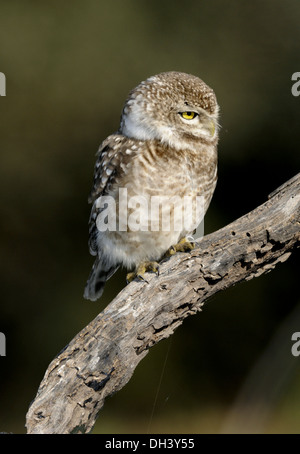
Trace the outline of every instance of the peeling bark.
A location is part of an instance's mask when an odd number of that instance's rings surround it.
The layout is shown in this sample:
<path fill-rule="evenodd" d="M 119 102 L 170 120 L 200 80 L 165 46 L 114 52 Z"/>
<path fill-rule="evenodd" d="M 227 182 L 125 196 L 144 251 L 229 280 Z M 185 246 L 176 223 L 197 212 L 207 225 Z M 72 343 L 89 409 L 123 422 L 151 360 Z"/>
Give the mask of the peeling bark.
<path fill-rule="evenodd" d="M 91 430 L 106 397 L 111 395 L 123 387 L 130 379 L 137 365 L 144 357 L 150 348 L 161 340 L 170 336 L 186 317 L 196 314 L 211 296 L 244 280 L 249 280 L 271 271 L 277 264 L 285 261 L 300 243 L 300 173 L 271 194 L 268 201 L 254 210 L 225 227 L 199 240 L 199 246 L 190 253 L 179 253 L 162 263 L 160 267 L 160 276 L 149 274 L 148 283 L 134 281 L 121 291 L 115 299 L 86 327 L 78 334 L 50 364 L 41 383 L 36 397 L 29 408 L 27 415 L 27 430 L 29 434 L 46 433 L 85 433 Z"/>

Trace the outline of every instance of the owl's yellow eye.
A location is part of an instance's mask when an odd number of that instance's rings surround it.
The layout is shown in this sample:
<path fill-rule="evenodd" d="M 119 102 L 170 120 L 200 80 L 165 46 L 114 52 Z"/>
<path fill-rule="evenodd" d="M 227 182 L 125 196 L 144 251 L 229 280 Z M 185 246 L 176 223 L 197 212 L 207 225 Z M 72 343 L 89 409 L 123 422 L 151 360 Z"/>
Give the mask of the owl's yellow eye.
<path fill-rule="evenodd" d="M 181 112 L 180 114 L 182 117 L 183 118 L 187 120 L 191 120 L 195 118 L 198 114 L 195 112 Z"/>

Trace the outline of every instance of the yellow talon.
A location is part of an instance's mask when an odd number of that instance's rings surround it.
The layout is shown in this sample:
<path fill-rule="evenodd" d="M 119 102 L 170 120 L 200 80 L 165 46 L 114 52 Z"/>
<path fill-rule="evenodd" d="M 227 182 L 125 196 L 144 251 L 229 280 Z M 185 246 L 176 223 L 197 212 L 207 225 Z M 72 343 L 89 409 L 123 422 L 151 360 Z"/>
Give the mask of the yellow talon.
<path fill-rule="evenodd" d="M 188 252 L 194 249 L 195 248 L 195 244 L 190 241 L 185 237 L 184 236 L 176 245 L 172 245 L 167 251 L 164 256 L 165 257 L 169 257 L 175 254 L 177 253 L 175 252 Z"/>
<path fill-rule="evenodd" d="M 159 275 L 159 265 L 157 262 L 153 261 L 146 261 L 139 264 L 134 272 L 131 272 L 127 274 L 126 279 L 127 283 L 129 283 L 136 278 L 137 278 L 144 281 L 148 283 L 148 281 L 144 278 L 144 274 L 147 272 L 153 272 Z"/>

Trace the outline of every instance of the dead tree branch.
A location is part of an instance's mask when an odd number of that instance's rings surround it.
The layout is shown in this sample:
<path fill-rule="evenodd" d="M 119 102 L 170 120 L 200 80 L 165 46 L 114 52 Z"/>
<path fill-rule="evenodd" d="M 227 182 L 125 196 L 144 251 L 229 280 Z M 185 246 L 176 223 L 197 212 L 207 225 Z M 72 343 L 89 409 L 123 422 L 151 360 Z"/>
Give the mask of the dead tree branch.
<path fill-rule="evenodd" d="M 122 290 L 114 300 L 87 326 L 80 332 L 50 364 L 41 383 L 36 397 L 29 408 L 27 416 L 27 433 L 66 433 L 89 432 L 93 427 L 98 413 L 104 403 L 105 398 L 120 390 L 130 379 L 137 365 L 144 357 L 150 348 L 161 340 L 170 336 L 185 318 L 200 311 L 202 306 L 212 295 L 234 285 L 240 281 L 252 279 L 270 271 L 279 263 L 285 261 L 300 243 L 300 173 L 271 194 L 264 204 L 220 230 L 204 237 L 200 242 L 198 248 L 189 253 L 179 253 L 160 265 L 160 276 L 148 274 L 149 283 L 135 281 Z"/>

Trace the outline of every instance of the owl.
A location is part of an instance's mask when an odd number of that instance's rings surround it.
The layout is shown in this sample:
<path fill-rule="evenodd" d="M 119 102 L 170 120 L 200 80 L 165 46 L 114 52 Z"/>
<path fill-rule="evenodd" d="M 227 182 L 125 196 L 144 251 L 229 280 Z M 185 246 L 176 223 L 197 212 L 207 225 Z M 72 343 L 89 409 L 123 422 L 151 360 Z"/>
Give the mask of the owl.
<path fill-rule="evenodd" d="M 188 74 L 172 71 L 153 76 L 142 82 L 130 92 L 124 106 L 118 131 L 107 137 L 99 147 L 94 172 L 94 183 L 89 199 L 92 206 L 89 224 L 89 252 L 96 257 L 84 291 L 84 298 L 95 301 L 102 295 L 105 283 L 121 265 L 128 270 L 127 282 L 136 278 L 143 279 L 146 272 L 159 272 L 159 261 L 177 252 L 189 251 L 194 247 L 193 232 L 207 210 L 217 182 L 217 155 L 219 107 L 213 90 L 198 77 Z"/>

